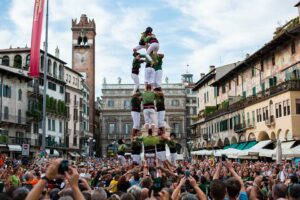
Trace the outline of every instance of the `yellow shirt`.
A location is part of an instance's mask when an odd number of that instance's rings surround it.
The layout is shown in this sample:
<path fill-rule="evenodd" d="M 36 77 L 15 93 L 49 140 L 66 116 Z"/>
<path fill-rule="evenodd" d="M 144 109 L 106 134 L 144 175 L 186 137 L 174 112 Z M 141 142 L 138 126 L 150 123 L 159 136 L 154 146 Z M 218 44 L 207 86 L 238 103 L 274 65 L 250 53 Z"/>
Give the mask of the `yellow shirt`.
<path fill-rule="evenodd" d="M 111 188 L 112 186 L 112 189 L 108 192 L 112 193 L 116 193 L 117 191 L 117 187 L 118 181 L 117 181 L 113 179 L 110 183 L 109 187 Z"/>

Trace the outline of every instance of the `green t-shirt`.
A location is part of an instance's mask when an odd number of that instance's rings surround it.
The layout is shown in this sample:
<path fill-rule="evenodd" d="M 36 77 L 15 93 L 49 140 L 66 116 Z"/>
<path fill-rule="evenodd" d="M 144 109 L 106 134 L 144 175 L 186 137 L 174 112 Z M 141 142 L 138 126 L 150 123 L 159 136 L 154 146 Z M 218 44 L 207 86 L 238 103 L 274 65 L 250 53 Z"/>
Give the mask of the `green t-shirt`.
<path fill-rule="evenodd" d="M 154 146 L 160 142 L 160 137 L 158 136 L 142 136 L 141 135 L 140 140 L 143 141 L 145 147 L 152 146 Z"/>
<path fill-rule="evenodd" d="M 145 91 L 142 95 L 143 106 L 144 105 L 148 105 L 146 104 L 150 105 L 154 105 L 155 95 L 155 93 L 151 91 Z"/>
<path fill-rule="evenodd" d="M 162 70 L 163 58 L 163 56 L 161 55 L 152 56 L 154 57 L 154 63 L 153 68 L 156 70 L 154 71 L 161 70 Z"/>
<path fill-rule="evenodd" d="M 167 143 L 170 149 L 171 148 L 176 148 L 176 141 L 174 140 L 169 140 Z"/>
<path fill-rule="evenodd" d="M 126 146 L 125 144 L 121 144 L 118 148 L 118 152 L 125 152 Z"/>
<path fill-rule="evenodd" d="M 151 35 L 147 35 L 144 39 L 145 43 L 149 43 L 152 39 L 156 39 L 156 36 L 153 34 L 149 34 Z"/>
<path fill-rule="evenodd" d="M 14 175 L 12 176 L 11 177 L 11 181 L 13 186 L 17 188 L 18 186 L 19 188 L 19 181 L 20 181 L 18 177 L 19 176 Z"/>

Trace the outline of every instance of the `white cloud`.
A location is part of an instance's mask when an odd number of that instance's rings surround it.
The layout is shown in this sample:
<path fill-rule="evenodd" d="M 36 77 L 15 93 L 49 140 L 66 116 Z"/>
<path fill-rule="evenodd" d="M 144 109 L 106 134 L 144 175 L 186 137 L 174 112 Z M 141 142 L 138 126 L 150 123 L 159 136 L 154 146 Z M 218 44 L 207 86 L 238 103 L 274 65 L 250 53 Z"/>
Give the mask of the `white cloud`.
<path fill-rule="evenodd" d="M 161 5 L 157 7 L 149 3 L 133 7 L 122 1 L 88 0 L 50 0 L 49 29 L 49 52 L 54 54 L 54 49 L 59 46 L 61 54 L 60 58 L 66 61 L 71 68 L 72 44 L 71 19 L 77 18 L 79 20 L 81 14 L 85 14 L 96 21 L 96 95 L 101 95 L 101 87 L 104 76 L 108 83 L 117 83 L 117 77 L 121 77 L 123 82 L 131 83 L 130 72 L 132 57 L 132 49 L 137 43 L 144 28 L 150 25 L 154 28 L 161 45 L 160 51 L 165 52 L 164 76 L 169 75 L 169 82 L 179 82 L 181 73 L 185 72 L 186 64 L 190 64 L 190 70 L 198 79 L 201 72 L 206 72 L 209 65 L 213 64 L 218 66 L 220 63 L 225 64 L 242 59 L 246 53 L 252 52 L 270 40 L 278 22 L 282 24 L 286 21 L 297 15 L 297 10 L 290 1 L 272 0 L 253 0 L 249 1 L 233 0 L 220 1 L 202 0 L 161 0 Z M 11 23 L 8 28 L 0 30 L 0 48 L 17 47 L 30 46 L 33 8 L 34 0 L 28 1 L 12 0 L 8 13 Z M 173 10 L 176 14 L 175 19 L 167 16 L 160 9 Z M 44 32 L 41 40 L 44 41 Z"/>
<path fill-rule="evenodd" d="M 221 59 L 223 64 L 243 59 L 244 54 L 250 51 L 256 50 L 265 43 L 271 40 L 273 32 L 277 26 L 278 20 L 282 23 L 297 15 L 297 9 L 291 4 L 277 0 L 267 0 L 263 1 L 259 0 L 246 1 L 234 0 L 221 1 L 201 0 L 166 0 L 169 5 L 181 12 L 185 22 L 182 26 L 195 33 L 198 34 L 199 38 L 193 38 L 188 40 L 184 39 L 182 41 L 184 46 L 191 44 L 200 47 L 192 49 L 192 53 L 183 59 L 183 63 L 189 62 L 193 71 L 200 75 L 200 71 L 207 71 L 208 65 L 212 64 L 219 65 Z M 202 37 L 209 38 L 210 41 L 205 44 L 202 43 Z"/>

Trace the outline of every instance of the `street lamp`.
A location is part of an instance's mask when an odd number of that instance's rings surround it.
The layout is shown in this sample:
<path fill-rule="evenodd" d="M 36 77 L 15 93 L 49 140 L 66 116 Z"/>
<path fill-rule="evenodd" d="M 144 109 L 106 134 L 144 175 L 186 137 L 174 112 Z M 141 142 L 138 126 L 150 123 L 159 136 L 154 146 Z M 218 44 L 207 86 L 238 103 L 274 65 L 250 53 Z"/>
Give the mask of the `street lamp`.
<path fill-rule="evenodd" d="M 92 157 L 93 155 L 93 147 L 95 144 L 96 140 L 91 137 L 88 137 L 90 138 L 86 141 L 88 141 L 89 149 L 89 156 Z"/>

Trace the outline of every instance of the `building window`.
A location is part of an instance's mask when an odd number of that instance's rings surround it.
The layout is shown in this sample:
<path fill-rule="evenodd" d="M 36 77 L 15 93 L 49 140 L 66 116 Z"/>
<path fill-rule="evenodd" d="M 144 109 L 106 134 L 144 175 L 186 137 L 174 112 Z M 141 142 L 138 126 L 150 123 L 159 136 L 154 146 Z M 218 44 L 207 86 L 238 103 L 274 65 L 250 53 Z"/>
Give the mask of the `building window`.
<path fill-rule="evenodd" d="M 22 122 L 22 117 L 21 119 L 22 113 L 21 109 L 18 109 L 18 123 L 21 124 Z"/>
<path fill-rule="evenodd" d="M 233 129 L 233 118 L 230 118 L 229 121 L 229 129 Z"/>
<path fill-rule="evenodd" d="M 62 128 L 63 130 L 62 125 L 62 121 L 59 121 L 59 132 L 62 133 Z"/>
<path fill-rule="evenodd" d="M 274 66 L 276 64 L 275 59 L 275 54 L 273 54 L 271 60 L 272 58 L 272 65 Z"/>
<path fill-rule="evenodd" d="M 290 115 L 290 100 L 285 101 L 287 102 L 287 115 Z"/>
<path fill-rule="evenodd" d="M 52 131 L 55 131 L 56 127 L 55 120 L 52 120 Z"/>
<path fill-rule="evenodd" d="M 77 137 L 74 137 L 73 140 L 73 146 L 77 146 Z"/>
<path fill-rule="evenodd" d="M 243 91 L 243 98 L 244 98 L 248 97 L 246 95 L 246 91 Z"/>
<path fill-rule="evenodd" d="M 51 131 L 51 119 L 48 119 L 48 130 Z"/>
<path fill-rule="evenodd" d="M 51 82 L 48 82 L 48 89 L 50 89 L 54 91 L 56 91 L 56 84 Z"/>
<path fill-rule="evenodd" d="M 222 85 L 222 93 L 224 94 L 226 91 L 226 84 Z"/>
<path fill-rule="evenodd" d="M 40 66 L 42 73 L 44 70 L 44 56 L 42 55 L 40 59 Z"/>
<path fill-rule="evenodd" d="M 260 67 L 262 73 L 264 70 L 264 61 L 262 59 L 260 62 Z"/>
<path fill-rule="evenodd" d="M 123 107 L 124 105 L 124 109 L 129 110 L 131 108 L 130 101 L 128 100 L 124 100 L 123 105 L 124 103 Z"/>
<path fill-rule="evenodd" d="M 2 65 L 7 66 L 9 66 L 9 61 L 10 61 L 8 56 L 3 56 L 2 61 Z"/>
<path fill-rule="evenodd" d="M 114 123 L 109 123 L 109 134 L 115 134 L 116 130 L 116 124 Z"/>
<path fill-rule="evenodd" d="M 300 99 L 297 99 L 295 100 L 296 104 L 296 114 L 300 114 Z"/>
<path fill-rule="evenodd" d="M 29 53 L 26 57 L 25 66 L 26 70 L 27 69 L 29 68 L 30 60 L 30 55 Z"/>
<path fill-rule="evenodd" d="M 280 102 L 278 107 L 279 109 L 279 117 L 282 117 L 282 106 Z"/>
<path fill-rule="evenodd" d="M 179 100 L 175 100 L 177 99 L 173 100 L 172 99 L 171 104 L 173 106 L 179 106 Z"/>
<path fill-rule="evenodd" d="M 47 73 L 51 75 L 52 69 L 51 71 L 52 65 L 52 63 L 50 59 L 48 59 Z"/>
<path fill-rule="evenodd" d="M 180 131 L 180 127 L 179 123 L 173 123 L 173 129 L 174 133 L 178 134 Z"/>
<path fill-rule="evenodd" d="M 276 103 L 275 106 L 275 114 L 277 119 L 279 116 L 279 107 L 278 109 L 279 106 L 278 105 L 280 104 Z"/>
<path fill-rule="evenodd" d="M 255 77 L 256 75 L 256 71 L 255 67 L 252 67 L 252 77 Z"/>
<path fill-rule="evenodd" d="M 108 100 L 108 107 L 114 107 L 114 101 L 112 100 Z"/>
<path fill-rule="evenodd" d="M 6 105 L 4 108 L 4 119 L 9 119 L 9 109 Z"/>
<path fill-rule="evenodd" d="M 64 92 L 64 87 L 62 86 L 60 86 L 60 93 L 63 94 Z"/>
<path fill-rule="evenodd" d="M 255 96 L 256 94 L 256 87 L 253 87 L 252 90 L 252 95 Z"/>
<path fill-rule="evenodd" d="M 74 118 L 73 118 L 76 122 L 78 119 L 78 109 L 74 109 Z"/>
<path fill-rule="evenodd" d="M 22 90 L 20 88 L 18 91 L 18 100 L 21 101 L 22 101 Z"/>
<path fill-rule="evenodd" d="M 239 84 L 239 74 L 236 78 L 236 86 L 240 85 Z"/>
<path fill-rule="evenodd" d="M 265 109 L 267 108 L 263 108 L 262 110 L 263 114 L 263 121 L 267 120 L 266 119 L 266 110 Z"/>
<path fill-rule="evenodd" d="M 53 75 L 56 79 L 57 75 L 57 64 L 55 61 L 53 64 Z"/>
<path fill-rule="evenodd" d="M 33 133 L 38 134 L 39 132 L 39 124 L 35 123 L 33 125 Z"/>
<path fill-rule="evenodd" d="M 287 114 L 287 110 L 286 101 L 283 101 L 283 116 L 286 116 Z"/>
<path fill-rule="evenodd" d="M 228 85 L 229 90 L 231 90 L 231 80 L 230 82 L 229 80 Z"/>
<path fill-rule="evenodd" d="M 11 87 L 7 85 L 3 85 L 3 97 L 11 98 Z"/>
<path fill-rule="evenodd" d="M 124 133 L 127 135 L 129 135 L 131 132 L 132 127 L 131 124 L 127 123 L 124 125 Z"/>
<path fill-rule="evenodd" d="M 291 44 L 291 54 L 295 54 L 296 52 L 296 45 L 294 40 Z"/>
<path fill-rule="evenodd" d="M 228 120 L 224 120 L 220 122 L 220 132 L 225 131 L 229 130 L 228 129 Z"/>
<path fill-rule="evenodd" d="M 252 123 L 254 126 L 255 122 L 255 111 L 252 111 Z"/>
<path fill-rule="evenodd" d="M 21 68 L 22 66 L 22 57 L 20 55 L 16 55 L 14 58 L 14 67 L 17 68 Z"/>

